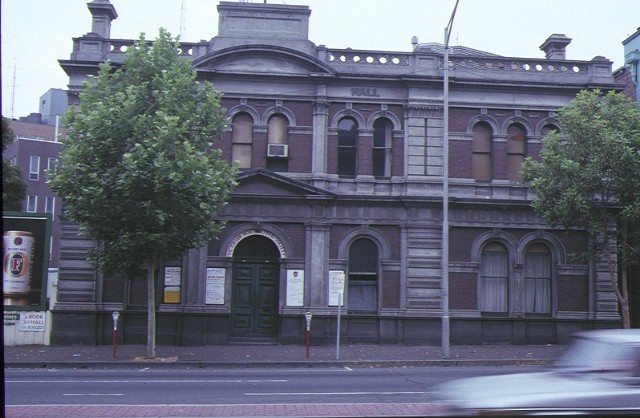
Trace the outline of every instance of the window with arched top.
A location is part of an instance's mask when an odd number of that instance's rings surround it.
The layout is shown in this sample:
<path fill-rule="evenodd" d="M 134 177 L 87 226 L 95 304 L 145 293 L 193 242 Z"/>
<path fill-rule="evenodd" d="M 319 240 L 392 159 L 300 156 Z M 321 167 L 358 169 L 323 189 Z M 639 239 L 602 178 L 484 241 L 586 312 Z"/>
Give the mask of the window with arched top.
<path fill-rule="evenodd" d="M 390 120 L 386 118 L 379 118 L 374 122 L 373 126 L 372 167 L 372 174 L 377 177 L 391 177 L 391 157 L 393 133 L 393 126 Z"/>
<path fill-rule="evenodd" d="M 525 252 L 524 265 L 524 291 L 525 313 L 551 314 L 552 277 L 552 269 L 551 254 L 547 246 L 537 243 L 529 246 Z"/>
<path fill-rule="evenodd" d="M 253 128 L 253 121 L 249 114 L 243 113 L 239 113 L 233 117 L 232 124 L 232 162 L 238 164 L 239 169 L 249 169 L 252 165 L 252 150 Z"/>
<path fill-rule="evenodd" d="M 508 255 L 507 249 L 501 244 L 496 242 L 486 244 L 481 253 L 479 292 L 479 308 L 481 312 L 492 313 L 502 313 L 506 314 L 508 312 L 509 278 Z"/>
<path fill-rule="evenodd" d="M 358 124 L 353 118 L 345 117 L 338 122 L 338 148 L 337 171 L 338 175 L 347 176 L 355 176 L 356 172 L 357 156 L 357 152 Z"/>
<path fill-rule="evenodd" d="M 360 311 L 375 312 L 377 309 L 378 291 L 378 285 L 379 253 L 377 245 L 371 239 L 365 238 L 359 238 L 352 243 L 349 248 L 348 261 L 347 304 L 349 311 Z"/>
<path fill-rule="evenodd" d="M 275 114 L 269 118 L 267 130 L 268 145 L 267 156 L 267 169 L 278 172 L 284 172 L 288 171 L 288 127 L 288 120 L 283 114 Z"/>
<path fill-rule="evenodd" d="M 507 129 L 507 142 L 506 147 L 507 155 L 506 162 L 507 180 L 517 182 L 522 180 L 520 172 L 523 161 L 524 162 L 526 146 L 526 135 L 523 126 L 519 124 L 512 124 Z"/>
<path fill-rule="evenodd" d="M 549 134 L 554 130 L 560 132 L 560 129 L 555 125 L 551 124 L 547 124 L 543 126 L 541 130 L 541 134 L 543 137 L 548 135 Z"/>
<path fill-rule="evenodd" d="M 492 152 L 493 148 L 492 141 L 492 131 L 490 125 L 480 121 L 473 126 L 472 153 L 472 176 L 477 181 L 490 181 L 492 178 Z"/>

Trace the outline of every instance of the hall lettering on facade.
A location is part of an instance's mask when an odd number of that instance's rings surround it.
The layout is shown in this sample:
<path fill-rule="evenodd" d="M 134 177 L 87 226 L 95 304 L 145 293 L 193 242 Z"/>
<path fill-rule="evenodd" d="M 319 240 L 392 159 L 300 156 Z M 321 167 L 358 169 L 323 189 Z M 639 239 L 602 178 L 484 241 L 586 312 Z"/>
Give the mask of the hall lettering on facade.
<path fill-rule="evenodd" d="M 351 96 L 366 97 L 380 97 L 380 93 L 379 95 L 376 88 L 355 87 L 351 87 Z"/>

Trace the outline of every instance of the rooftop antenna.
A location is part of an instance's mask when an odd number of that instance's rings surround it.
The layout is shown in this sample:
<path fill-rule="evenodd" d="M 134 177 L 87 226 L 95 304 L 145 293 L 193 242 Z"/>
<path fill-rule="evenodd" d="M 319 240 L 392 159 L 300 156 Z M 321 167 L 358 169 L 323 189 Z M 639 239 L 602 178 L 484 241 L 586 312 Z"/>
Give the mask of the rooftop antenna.
<path fill-rule="evenodd" d="M 14 57 L 13 74 L 12 84 L 11 97 L 11 98 L 10 118 L 13 119 L 14 115 L 15 96 L 16 82 L 16 60 Z"/>
<path fill-rule="evenodd" d="M 182 0 L 181 7 L 180 21 L 179 36 L 181 41 L 185 40 L 184 39 L 185 32 L 186 28 L 186 0 Z"/>

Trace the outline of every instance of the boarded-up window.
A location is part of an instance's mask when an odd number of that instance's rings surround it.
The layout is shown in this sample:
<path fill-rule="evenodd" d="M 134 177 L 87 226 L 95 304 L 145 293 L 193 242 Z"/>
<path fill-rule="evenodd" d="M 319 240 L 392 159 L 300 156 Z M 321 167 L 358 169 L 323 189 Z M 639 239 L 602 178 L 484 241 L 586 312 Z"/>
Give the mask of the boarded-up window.
<path fill-rule="evenodd" d="M 251 168 L 252 162 L 252 146 L 253 122 L 250 116 L 244 113 L 240 113 L 233 118 L 232 129 L 232 159 L 234 163 L 237 163 L 240 169 L 247 169 Z"/>
<path fill-rule="evenodd" d="M 490 181 L 492 178 L 492 132 L 490 127 L 488 124 L 480 122 L 474 125 L 473 130 L 472 153 L 472 172 L 473 178 L 477 181 Z"/>
<path fill-rule="evenodd" d="M 517 124 L 511 124 L 507 130 L 507 157 L 506 161 L 507 165 L 507 180 L 514 182 L 518 182 L 522 180 L 520 172 L 522 164 L 525 156 L 526 140 L 525 132 L 522 126 Z"/>

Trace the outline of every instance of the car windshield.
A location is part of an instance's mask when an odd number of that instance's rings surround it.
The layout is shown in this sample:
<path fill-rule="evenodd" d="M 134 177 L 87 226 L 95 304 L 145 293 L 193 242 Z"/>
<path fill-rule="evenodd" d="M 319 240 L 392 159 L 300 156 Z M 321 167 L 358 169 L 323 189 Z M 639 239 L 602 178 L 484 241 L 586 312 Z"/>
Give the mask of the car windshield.
<path fill-rule="evenodd" d="M 622 372 L 637 375 L 640 371 L 640 348 L 635 346 L 608 341 L 603 341 L 584 338 L 579 338 L 574 341 L 565 353 L 555 364 L 560 367 L 571 371 Z"/>

